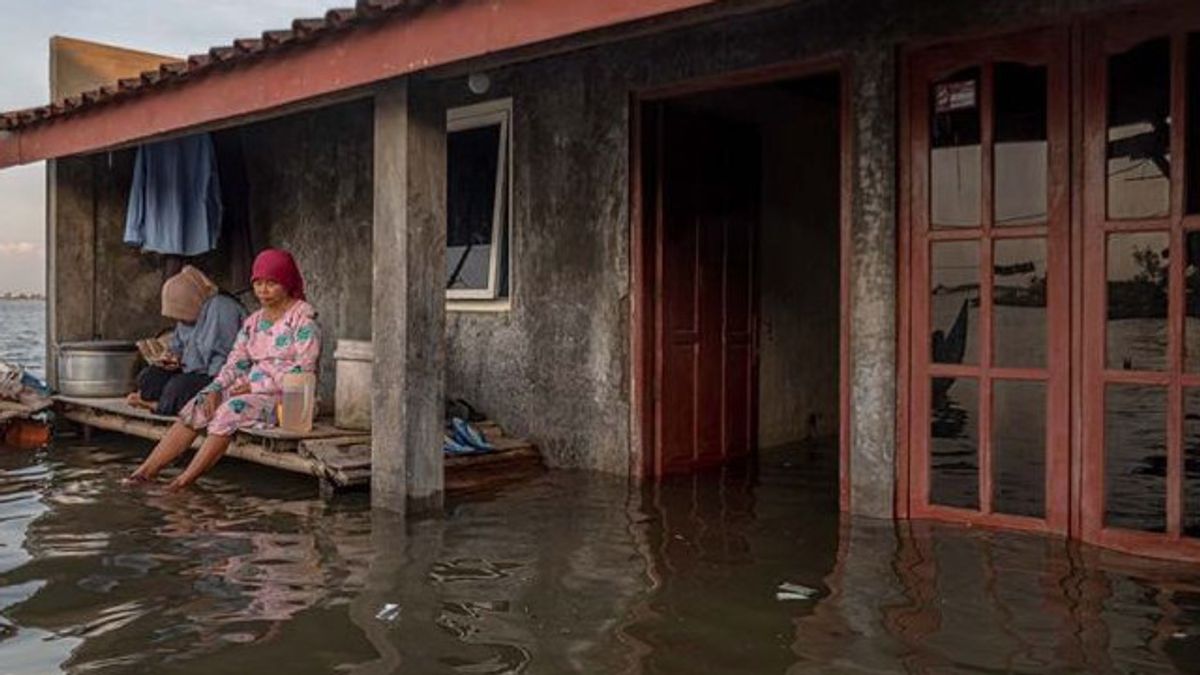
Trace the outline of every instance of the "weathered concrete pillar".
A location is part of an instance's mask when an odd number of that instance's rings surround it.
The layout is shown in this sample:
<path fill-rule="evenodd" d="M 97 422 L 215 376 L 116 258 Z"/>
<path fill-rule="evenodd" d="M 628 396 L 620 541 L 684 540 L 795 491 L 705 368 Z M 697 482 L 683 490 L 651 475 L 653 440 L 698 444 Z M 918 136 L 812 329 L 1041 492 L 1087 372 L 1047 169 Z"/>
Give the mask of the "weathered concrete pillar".
<path fill-rule="evenodd" d="M 851 510 L 854 514 L 885 518 L 894 516 L 896 444 L 896 299 L 897 247 L 895 201 L 896 122 L 895 111 L 895 56 L 889 45 L 875 45 L 857 52 L 853 66 L 854 154 L 853 179 L 855 194 L 852 231 L 851 315 L 851 445 L 850 458 Z"/>
<path fill-rule="evenodd" d="M 96 230 L 94 161 L 88 157 L 67 157 L 46 162 L 46 333 L 46 373 L 52 385 L 57 386 L 56 345 L 63 342 L 93 339 L 97 331 L 95 298 L 96 276 Z"/>
<path fill-rule="evenodd" d="M 416 511 L 440 508 L 444 484 L 442 451 L 445 353 L 445 253 L 446 225 L 445 112 L 426 97 L 414 96 L 413 83 L 408 78 L 389 85 L 376 94 L 374 136 L 373 326 L 374 366 L 372 469 L 372 506 L 399 512 Z"/>

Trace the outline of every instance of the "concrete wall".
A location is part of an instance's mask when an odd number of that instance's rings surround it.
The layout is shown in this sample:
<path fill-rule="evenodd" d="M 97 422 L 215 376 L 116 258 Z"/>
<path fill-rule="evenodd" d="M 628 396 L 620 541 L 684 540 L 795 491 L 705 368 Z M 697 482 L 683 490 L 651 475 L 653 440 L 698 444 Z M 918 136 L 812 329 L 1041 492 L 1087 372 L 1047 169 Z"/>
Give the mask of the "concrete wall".
<path fill-rule="evenodd" d="M 837 438 L 839 418 L 840 250 L 839 202 L 840 198 L 837 83 L 831 79 L 820 82 L 826 91 L 807 92 L 802 101 L 777 109 L 763 127 L 764 172 L 762 224 L 760 233 L 759 442 L 764 447 Z"/>
<path fill-rule="evenodd" d="M 305 277 L 309 301 L 318 311 L 323 340 L 319 384 L 322 408 L 331 412 L 335 382 L 333 355 L 337 339 L 371 340 L 372 266 L 372 142 L 373 108 L 370 101 L 358 101 L 251 125 L 241 129 L 247 165 L 251 225 L 256 247 L 274 246 L 292 250 Z"/>

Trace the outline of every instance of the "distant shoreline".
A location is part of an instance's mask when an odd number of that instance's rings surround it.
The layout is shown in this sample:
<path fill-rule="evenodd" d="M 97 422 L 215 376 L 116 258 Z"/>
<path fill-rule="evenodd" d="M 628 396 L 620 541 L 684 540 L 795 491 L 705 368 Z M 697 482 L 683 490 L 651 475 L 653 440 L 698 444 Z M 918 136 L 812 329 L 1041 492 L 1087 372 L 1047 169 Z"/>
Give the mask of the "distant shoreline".
<path fill-rule="evenodd" d="M 44 295 L 34 294 L 16 294 L 6 293 L 4 294 L 0 294 L 0 301 L 29 301 L 44 302 L 46 299 Z"/>

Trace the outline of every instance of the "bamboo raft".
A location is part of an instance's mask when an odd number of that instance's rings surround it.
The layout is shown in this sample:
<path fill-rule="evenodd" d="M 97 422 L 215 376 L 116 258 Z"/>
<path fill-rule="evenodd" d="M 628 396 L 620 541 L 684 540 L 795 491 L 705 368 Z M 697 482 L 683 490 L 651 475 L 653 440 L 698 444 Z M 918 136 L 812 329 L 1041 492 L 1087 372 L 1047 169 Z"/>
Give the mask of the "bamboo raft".
<path fill-rule="evenodd" d="M 275 428 L 241 430 L 235 436 L 226 455 L 273 468 L 316 477 L 324 495 L 369 486 L 371 466 L 371 439 L 368 433 L 337 428 L 319 419 L 310 433 L 300 434 Z M 499 426 L 490 421 L 475 425 L 494 447 L 494 451 L 483 454 L 445 457 L 445 491 L 452 495 L 493 489 L 541 472 L 544 468 L 539 451 L 529 442 L 505 436 Z M 58 415 L 85 428 L 116 432 L 153 441 L 161 439 L 176 419 L 131 406 L 122 399 L 99 399 L 56 396 L 54 400 Z M 198 448 L 205 438 L 201 435 L 193 444 L 193 449 Z"/>

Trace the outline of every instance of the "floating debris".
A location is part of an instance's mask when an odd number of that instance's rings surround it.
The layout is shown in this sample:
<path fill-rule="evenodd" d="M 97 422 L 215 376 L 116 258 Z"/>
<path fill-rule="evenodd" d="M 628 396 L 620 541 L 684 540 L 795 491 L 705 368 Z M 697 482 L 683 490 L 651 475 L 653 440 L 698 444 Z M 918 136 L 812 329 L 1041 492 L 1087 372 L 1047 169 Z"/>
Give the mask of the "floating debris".
<path fill-rule="evenodd" d="M 819 594 L 818 590 L 803 585 L 786 582 L 780 585 L 776 593 L 776 599 L 779 601 L 788 601 L 797 600 L 804 601 L 811 600 Z"/>
<path fill-rule="evenodd" d="M 390 623 L 393 622 L 399 618 L 401 613 L 401 609 L 400 605 L 393 603 L 386 603 L 375 616 L 375 619 Z"/>

